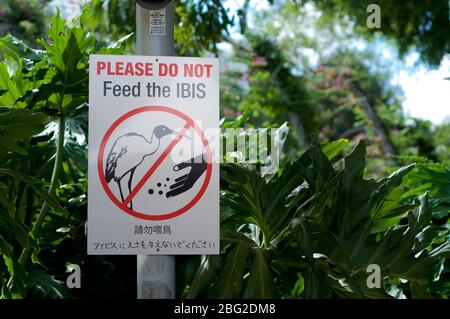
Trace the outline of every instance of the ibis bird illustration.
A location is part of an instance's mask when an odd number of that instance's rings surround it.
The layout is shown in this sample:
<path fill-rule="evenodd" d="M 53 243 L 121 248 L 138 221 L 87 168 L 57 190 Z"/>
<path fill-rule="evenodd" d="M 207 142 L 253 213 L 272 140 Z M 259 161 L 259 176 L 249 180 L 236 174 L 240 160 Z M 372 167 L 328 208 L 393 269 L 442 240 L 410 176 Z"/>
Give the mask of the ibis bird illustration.
<path fill-rule="evenodd" d="M 161 139 L 165 136 L 178 133 L 163 125 L 159 125 L 154 128 L 150 140 L 147 140 L 143 135 L 132 132 L 123 135 L 117 138 L 110 150 L 106 160 L 105 177 L 107 184 L 113 180 L 117 183 L 119 190 L 122 202 L 124 202 L 124 196 L 121 183 L 123 178 L 128 177 L 127 185 L 129 193 L 131 193 L 132 181 L 136 168 L 144 161 L 145 157 L 149 156 L 158 151 Z M 132 200 L 129 203 L 129 208 L 133 209 Z"/>

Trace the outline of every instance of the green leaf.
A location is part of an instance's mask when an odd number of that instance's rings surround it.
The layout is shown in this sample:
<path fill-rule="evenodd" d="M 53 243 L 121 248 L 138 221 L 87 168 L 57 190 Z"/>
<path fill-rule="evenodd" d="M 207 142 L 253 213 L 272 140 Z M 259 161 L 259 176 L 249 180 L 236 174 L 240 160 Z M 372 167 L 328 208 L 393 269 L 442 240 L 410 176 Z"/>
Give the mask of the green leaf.
<path fill-rule="evenodd" d="M 18 39 L 10 34 L 9 34 L 4 37 L 0 39 L 0 53 L 8 54 L 18 60 L 22 58 L 35 62 L 40 61 L 44 55 L 44 51 L 40 50 L 36 50 L 31 48 L 22 41 Z"/>
<path fill-rule="evenodd" d="M 303 293 L 305 286 L 304 278 L 300 272 L 298 273 L 297 274 L 297 278 L 298 278 L 295 284 L 292 289 L 291 294 L 297 297 L 301 295 Z"/>
<path fill-rule="evenodd" d="M 0 136 L 0 145 L 13 151 L 19 154 L 24 155 L 28 155 L 28 152 L 22 147 L 18 145 L 11 140 L 5 137 Z"/>
<path fill-rule="evenodd" d="M 422 228 L 428 226 L 430 223 L 432 215 L 432 211 L 430 206 L 429 203 L 429 197 L 428 193 L 425 193 L 418 199 L 420 203 L 420 207 L 413 212 L 415 218 L 414 223 L 417 228 L 422 227 Z"/>
<path fill-rule="evenodd" d="M 209 256 L 202 256 L 202 260 L 199 268 L 192 281 L 187 298 L 192 299 L 200 297 L 203 290 L 209 286 L 215 277 L 217 272 L 220 267 L 220 256 L 211 255 Z"/>
<path fill-rule="evenodd" d="M 250 238 L 242 233 L 233 230 L 225 229 L 221 229 L 220 237 L 222 242 L 226 244 L 239 244 L 246 245 L 250 247 L 255 247 L 256 243 Z"/>
<path fill-rule="evenodd" d="M 420 198 L 420 207 L 416 209 L 408 214 L 408 225 L 404 225 L 390 228 L 386 231 L 378 242 L 371 236 L 363 243 L 359 253 L 358 263 L 364 260 L 364 264 L 377 263 L 386 274 L 396 277 L 404 278 L 410 280 L 424 280 L 432 278 L 436 264 L 439 262 L 439 259 L 431 255 L 426 249 L 431 243 L 437 232 L 436 227 L 430 226 L 431 213 L 426 194 Z M 357 264 L 356 259 L 353 261 Z"/>
<path fill-rule="evenodd" d="M 226 259 L 226 262 L 222 270 L 219 275 L 217 284 L 212 288 L 209 294 L 210 298 L 234 298 L 238 297 L 241 291 L 242 284 L 242 280 L 249 252 L 249 247 L 244 244 L 236 244 L 231 250 Z"/>
<path fill-rule="evenodd" d="M 273 279 L 269 267 L 267 259 L 265 255 L 265 251 L 260 248 L 254 249 L 255 256 L 253 262 L 251 266 L 250 273 L 243 296 L 243 297 L 247 299 L 251 299 L 258 298 L 256 299 L 264 298 L 268 299 L 273 297 Z"/>
<path fill-rule="evenodd" d="M 431 251 L 430 255 L 434 257 L 441 257 L 445 258 L 450 259 L 450 242 L 447 242 L 437 247 Z"/>
<path fill-rule="evenodd" d="M 65 86 L 67 86 L 80 81 L 80 79 L 86 78 L 87 73 L 85 69 L 78 69 L 78 64 L 81 59 L 81 53 L 80 49 L 78 45 L 77 39 L 74 33 L 70 32 L 70 36 L 67 45 L 64 50 L 62 55 L 64 66 L 60 71 L 62 71 L 64 75 L 64 82 Z"/>
<path fill-rule="evenodd" d="M 3 106 L 12 106 L 20 96 L 20 92 L 16 85 L 12 80 L 9 74 L 6 66 L 4 63 L 0 62 L 0 89 L 4 90 L 8 91 L 7 92 L 0 96 L 0 105 Z"/>
<path fill-rule="evenodd" d="M 311 229 L 309 229 L 310 225 L 305 219 L 301 218 L 297 218 L 291 222 L 292 232 L 298 242 L 300 248 L 305 256 L 306 260 L 311 264 L 314 264 L 313 253 L 314 253 L 312 248 L 311 239 L 309 234 L 311 233 Z"/>
<path fill-rule="evenodd" d="M 236 298 L 249 297 L 271 297 L 280 291 L 281 296 L 289 296 L 297 283 L 305 298 L 389 298 L 387 291 L 391 282 L 400 278 L 422 284 L 427 280 L 433 280 L 437 264 L 450 255 L 448 241 L 444 228 L 433 225 L 431 199 L 425 194 L 417 202 L 404 204 L 405 181 L 410 179 L 417 172 L 412 165 L 402 167 L 389 176 L 378 180 L 364 178 L 366 167 L 366 148 L 364 142 L 360 142 L 344 160 L 344 167 L 332 166 L 330 159 L 344 143 L 340 142 L 328 147 L 316 143 L 296 161 L 288 164 L 275 176 L 268 180 L 261 177 L 253 167 L 237 164 L 221 165 L 221 210 L 223 221 L 221 225 L 222 246 L 226 259 L 221 271 L 204 286 L 210 297 Z M 379 289 L 366 288 L 367 266 L 373 263 L 379 265 L 387 284 Z M 446 190 L 446 172 L 440 168 L 438 181 L 426 171 L 422 179 L 428 183 L 441 183 L 441 189 Z M 290 275 L 293 271 L 301 273 L 303 280 L 299 281 Z M 251 255 L 239 250 L 250 246 Z M 418 296 L 420 287 L 414 287 Z M 269 247 L 267 251 L 259 247 Z M 292 280 L 291 286 L 286 281 Z"/>
<path fill-rule="evenodd" d="M 345 138 L 343 138 L 326 144 L 322 147 L 322 151 L 327 157 L 330 160 L 336 157 L 347 145 L 349 141 L 349 140 Z"/>
<path fill-rule="evenodd" d="M 423 193 L 431 188 L 432 184 L 430 183 L 424 183 L 417 187 L 410 190 L 406 192 L 401 195 L 401 198 L 406 199 L 415 196 L 423 194 Z"/>
<path fill-rule="evenodd" d="M 1 210 L 0 211 L 0 216 L 4 215 L 3 214 L 8 216 L 9 217 L 15 216 L 16 208 L 14 204 L 8 197 L 7 191 L 5 186 L 5 189 L 1 189 L 0 192 L 0 203 L 5 209 L 5 211 Z M 1 228 L 3 226 L 1 222 L 0 225 Z"/>
<path fill-rule="evenodd" d="M 304 291 L 306 300 L 307 299 L 315 299 L 319 298 L 320 289 L 321 283 L 320 276 L 317 271 L 313 268 L 309 267 L 306 271 L 304 275 L 305 279 L 305 287 Z"/>
<path fill-rule="evenodd" d="M 133 34 L 134 33 L 130 33 L 130 34 L 124 36 L 115 42 L 112 43 L 105 48 L 101 48 L 97 53 L 98 54 L 111 54 L 116 55 L 123 54 L 123 52 L 125 48 L 126 43 L 132 38 Z"/>
<path fill-rule="evenodd" d="M 38 248 L 34 249 L 31 256 L 31 260 L 33 264 L 37 264 L 43 267 L 43 268 L 47 268 L 44 264 L 39 257 L 39 248 Z M 39 246 L 36 244 L 35 244 L 35 247 Z"/>
<path fill-rule="evenodd" d="M 86 172 L 87 170 L 88 159 L 87 156 L 87 149 L 77 144 L 71 140 L 69 139 L 64 145 L 64 149 L 67 155 L 78 165 L 79 165 L 82 170 Z"/>
<path fill-rule="evenodd" d="M 314 172 L 319 174 L 319 178 L 323 179 L 325 181 L 330 179 L 336 174 L 330 162 L 323 152 L 321 147 L 318 142 L 314 142 L 311 147 L 311 155 L 313 168 Z"/>
<path fill-rule="evenodd" d="M 41 197 L 41 199 L 47 202 L 47 204 L 55 210 L 64 214 L 71 215 L 68 211 L 62 207 L 54 197 L 49 195 L 46 191 L 42 189 L 43 182 L 35 178 L 14 170 L 4 168 L 0 168 L 0 173 L 8 175 L 21 181 L 33 188 L 37 195 Z"/>
<path fill-rule="evenodd" d="M 64 86 L 60 82 L 57 76 L 54 76 L 49 83 L 43 83 L 36 88 L 31 89 L 26 91 L 18 100 L 18 102 L 23 102 L 27 104 L 27 108 L 34 109 L 39 102 L 44 102 L 47 108 L 55 107 L 51 101 L 51 96 L 63 91 Z"/>
<path fill-rule="evenodd" d="M 419 165 L 408 175 L 407 182 L 413 189 L 402 196 L 406 197 L 422 194 L 426 190 L 432 195 L 438 197 L 445 197 L 450 195 L 450 169 L 446 167 L 439 167 L 441 166 L 433 167 L 430 163 L 430 166 L 423 165 Z"/>
<path fill-rule="evenodd" d="M 4 255 L 9 257 L 10 256 L 12 255 L 12 246 L 8 243 L 6 241 L 0 234 L 0 250 Z"/>
<path fill-rule="evenodd" d="M 14 220 L 12 216 L 8 215 L 6 211 L 0 209 L 0 230 L 3 234 L 8 235 L 12 238 L 14 238 L 19 242 L 22 247 L 27 247 L 31 239 L 28 235 L 28 231 L 26 227 L 20 221 Z M 0 200 L 3 206 L 5 204 L 4 194 L 0 195 Z M 13 203 L 9 203 L 9 205 L 13 205 Z M 10 208 L 15 210 L 15 207 Z"/>
<path fill-rule="evenodd" d="M 6 287 L 8 290 L 8 294 L 14 299 L 20 299 L 25 296 L 26 276 L 25 270 L 23 268 L 18 262 L 13 255 L 13 247 L 7 243 L 5 239 L 0 235 L 0 250 L 3 254 L 3 258 L 6 265 L 11 278 L 11 283 Z"/>
<path fill-rule="evenodd" d="M 411 291 L 412 299 L 434 299 L 434 297 L 428 292 L 426 288 L 417 281 L 411 281 L 410 286 Z"/>
<path fill-rule="evenodd" d="M 398 207 L 389 211 L 389 213 L 381 217 L 379 216 L 375 218 L 371 226 L 371 233 L 378 233 L 386 231 L 389 228 L 397 225 L 400 220 L 404 217 L 407 212 L 412 210 L 418 206 L 416 205 L 406 205 L 406 204 Z"/>
<path fill-rule="evenodd" d="M 45 272 L 34 269 L 28 273 L 28 293 L 34 298 L 43 298 L 62 299 L 66 299 L 70 297 L 68 290 L 65 283 L 54 278 L 54 276 L 50 275 Z"/>
<path fill-rule="evenodd" d="M 27 138 L 35 134 L 40 133 L 48 122 L 48 117 L 43 113 L 37 113 L 29 110 L 23 109 L 11 109 L 5 112 L 0 113 L 0 131 L 3 130 L 11 138 L 18 139 L 22 139 Z"/>
<path fill-rule="evenodd" d="M 223 119 L 223 121 L 221 125 L 221 129 L 232 128 L 239 128 L 243 126 L 243 123 L 248 120 L 249 115 L 251 111 L 249 110 L 251 109 L 246 109 L 243 114 L 239 116 L 236 120 L 230 121 L 225 121 L 225 119 Z"/>
<path fill-rule="evenodd" d="M 352 187 L 351 183 L 356 179 L 362 179 L 364 174 L 365 165 L 366 159 L 366 149 L 364 140 L 361 140 L 354 149 L 345 159 L 345 167 L 346 173 L 344 179 L 348 184 L 349 187 Z"/>
<path fill-rule="evenodd" d="M 192 281 L 199 268 L 202 261 L 202 256 L 184 256 L 177 258 L 176 273 L 177 273 L 176 280 L 176 287 L 182 287 L 177 292 L 177 298 L 185 298 L 189 292 Z"/>
<path fill-rule="evenodd" d="M 57 8 L 57 14 L 52 18 L 51 22 L 51 26 L 49 30 L 49 39 L 57 46 L 61 45 L 60 44 L 61 39 L 60 38 L 63 33 L 64 33 L 65 25 L 65 21 L 61 17 L 59 8 Z"/>

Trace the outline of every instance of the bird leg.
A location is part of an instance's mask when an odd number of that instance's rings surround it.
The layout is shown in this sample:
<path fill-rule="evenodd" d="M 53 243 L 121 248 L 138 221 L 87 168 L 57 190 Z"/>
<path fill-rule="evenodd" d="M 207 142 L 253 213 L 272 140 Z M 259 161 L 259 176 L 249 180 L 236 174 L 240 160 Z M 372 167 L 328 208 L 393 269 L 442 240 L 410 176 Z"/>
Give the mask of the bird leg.
<path fill-rule="evenodd" d="M 122 203 L 124 202 L 124 198 L 121 186 L 121 179 L 120 179 L 116 181 L 118 185 L 120 193 Z"/>
<path fill-rule="evenodd" d="M 137 168 L 133 168 L 130 172 L 130 176 L 128 182 L 128 186 L 129 194 L 131 193 L 132 181 L 134 173 L 136 169 Z M 133 209 L 133 204 L 131 199 L 130 202 L 130 209 Z"/>

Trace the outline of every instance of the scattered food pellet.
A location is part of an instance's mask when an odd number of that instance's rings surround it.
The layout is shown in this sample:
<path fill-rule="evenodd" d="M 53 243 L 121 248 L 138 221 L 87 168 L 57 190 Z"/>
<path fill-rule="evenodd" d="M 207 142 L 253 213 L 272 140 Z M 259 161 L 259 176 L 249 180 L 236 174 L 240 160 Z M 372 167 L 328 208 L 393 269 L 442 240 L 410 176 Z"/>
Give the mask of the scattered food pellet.
<path fill-rule="evenodd" d="M 154 190 L 153 189 L 149 189 L 148 192 L 149 194 L 153 194 L 154 192 Z"/>
<path fill-rule="evenodd" d="M 163 191 L 159 190 L 161 191 L 158 191 L 158 194 L 161 195 L 163 194 Z"/>
<path fill-rule="evenodd" d="M 161 183 L 157 183 L 157 186 L 160 187 L 161 187 Z"/>
<path fill-rule="evenodd" d="M 170 178 L 168 177 L 167 176 L 166 181 L 170 181 Z"/>

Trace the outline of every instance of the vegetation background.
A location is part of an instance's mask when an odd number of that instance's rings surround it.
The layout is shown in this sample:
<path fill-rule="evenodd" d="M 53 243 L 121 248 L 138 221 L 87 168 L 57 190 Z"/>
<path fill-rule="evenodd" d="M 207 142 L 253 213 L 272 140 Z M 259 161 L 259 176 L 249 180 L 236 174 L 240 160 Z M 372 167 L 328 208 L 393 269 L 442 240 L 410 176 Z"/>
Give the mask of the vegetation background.
<path fill-rule="evenodd" d="M 448 119 L 439 125 L 407 115 L 402 108 L 403 92 L 392 80 L 397 67 L 405 67 L 405 57 L 413 51 L 419 56 L 418 64 L 432 69 L 448 58 L 450 51 L 450 5 L 447 0 L 419 1 L 378 1 L 382 14 L 380 30 L 366 27 L 368 1 L 283 0 L 251 1 L 179 0 L 176 5 L 176 53 L 185 56 L 218 55 L 221 59 L 221 126 L 249 128 L 279 127 L 280 138 L 277 147 L 283 147 L 282 164 L 277 175 L 261 176 L 259 166 L 230 163 L 221 165 L 221 255 L 177 257 L 177 295 L 186 298 L 450 298 L 449 237 L 450 187 L 450 123 Z M 0 224 L 0 282 L 2 298 L 136 298 L 135 256 L 87 256 L 85 226 L 87 215 L 87 170 L 88 56 L 93 53 L 116 54 L 133 53 L 133 34 L 135 27 L 135 2 L 122 0 L 91 0 L 81 5 L 80 16 L 72 21 L 65 21 L 51 0 L 2 0 L 0 7 Z M 82 289 L 68 290 L 65 285 L 67 264 L 79 264 L 82 270 Z M 383 281 L 380 289 L 369 289 L 366 284 L 367 266 L 375 263 L 381 266 Z M 379 53 L 386 48 L 395 53 L 388 59 Z M 436 102 L 433 96 L 428 96 L 428 105 Z"/>

